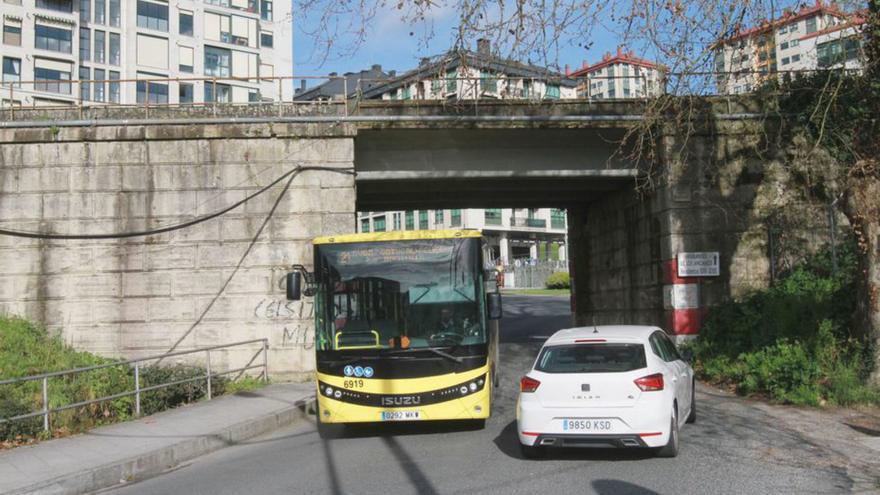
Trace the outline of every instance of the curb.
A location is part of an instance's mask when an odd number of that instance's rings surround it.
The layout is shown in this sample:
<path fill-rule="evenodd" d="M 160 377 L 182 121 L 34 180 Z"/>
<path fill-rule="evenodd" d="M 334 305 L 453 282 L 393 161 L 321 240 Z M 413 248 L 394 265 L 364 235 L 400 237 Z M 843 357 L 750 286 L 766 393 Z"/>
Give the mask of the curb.
<path fill-rule="evenodd" d="M 316 397 L 310 396 L 287 408 L 233 425 L 213 433 L 182 440 L 178 443 L 133 457 L 119 460 L 82 472 L 68 474 L 27 487 L 8 492 L 8 495 L 50 494 L 55 495 L 79 495 L 143 480 L 163 473 L 185 462 L 243 441 L 304 420 L 314 407 Z"/>

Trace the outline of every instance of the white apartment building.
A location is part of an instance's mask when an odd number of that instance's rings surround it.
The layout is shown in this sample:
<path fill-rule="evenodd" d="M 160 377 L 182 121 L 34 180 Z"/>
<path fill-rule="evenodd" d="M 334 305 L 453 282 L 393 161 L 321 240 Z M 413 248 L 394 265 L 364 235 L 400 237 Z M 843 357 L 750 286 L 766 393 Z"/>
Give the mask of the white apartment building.
<path fill-rule="evenodd" d="M 265 101 L 278 99 L 279 90 L 287 101 L 293 96 L 293 81 L 279 82 L 260 78 L 291 74 L 292 68 L 292 2 L 266 0 L 0 0 L 2 77 L 0 97 L 5 105 L 126 104 L 161 104 Z"/>
<path fill-rule="evenodd" d="M 790 71 L 804 71 L 836 67 L 859 68 L 859 52 L 861 25 L 865 22 L 859 16 L 845 13 L 832 4 L 826 4 L 818 0 L 813 5 L 803 7 L 796 11 L 787 11 L 782 17 L 742 31 L 732 37 L 715 43 L 715 71 L 721 73 L 716 78 L 717 90 L 723 94 L 739 94 L 751 91 L 774 73 Z"/>
<path fill-rule="evenodd" d="M 525 260 L 566 260 L 567 223 L 565 210 L 548 208 L 532 209 L 489 208 L 485 209 L 451 209 L 363 212 L 358 213 L 358 232 L 377 232 L 413 230 L 460 229 L 482 229 L 486 241 L 484 258 L 493 265 L 499 262 L 506 266 Z"/>
<path fill-rule="evenodd" d="M 578 97 L 583 98 L 607 99 L 624 98 L 640 98 L 657 96 L 665 92 L 664 71 L 661 66 L 651 61 L 637 57 L 631 52 L 626 52 L 619 47 L 616 54 L 606 53 L 600 61 L 590 66 L 584 61 L 582 68 L 568 75 L 578 80 Z"/>

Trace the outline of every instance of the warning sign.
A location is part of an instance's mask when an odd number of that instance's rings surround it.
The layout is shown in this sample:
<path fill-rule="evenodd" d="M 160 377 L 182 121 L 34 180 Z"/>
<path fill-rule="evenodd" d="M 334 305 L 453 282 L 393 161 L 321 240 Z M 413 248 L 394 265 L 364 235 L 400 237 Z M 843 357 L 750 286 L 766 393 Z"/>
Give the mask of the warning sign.
<path fill-rule="evenodd" d="M 720 275 L 720 264 L 718 252 L 684 252 L 677 255 L 677 267 L 679 277 L 711 277 Z"/>

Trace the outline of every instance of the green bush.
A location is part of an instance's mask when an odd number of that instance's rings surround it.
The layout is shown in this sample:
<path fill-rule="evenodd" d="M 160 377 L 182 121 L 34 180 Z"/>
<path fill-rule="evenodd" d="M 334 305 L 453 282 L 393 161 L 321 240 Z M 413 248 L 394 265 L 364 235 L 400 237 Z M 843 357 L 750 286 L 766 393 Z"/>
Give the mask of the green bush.
<path fill-rule="evenodd" d="M 570 289 L 570 276 L 568 272 L 553 272 L 547 279 L 546 284 L 546 288 L 551 289 Z"/>
<path fill-rule="evenodd" d="M 827 252 L 822 252 L 786 273 L 776 286 L 752 294 L 742 300 L 729 302 L 711 309 L 699 338 L 691 345 L 697 358 L 696 369 L 701 377 L 713 382 L 731 384 L 742 394 L 762 394 L 781 402 L 811 405 L 827 403 L 844 405 L 878 401 L 879 394 L 865 385 L 865 379 L 870 371 L 870 350 L 868 344 L 852 333 L 855 302 L 854 285 L 856 266 L 850 243 L 840 249 L 839 270 L 832 272 L 830 257 Z"/>
<path fill-rule="evenodd" d="M 147 415 L 185 404 L 197 401 L 207 396 L 207 387 L 206 372 L 204 368 L 180 365 L 154 366 L 145 367 L 140 370 L 141 388 L 184 380 L 191 380 L 186 382 L 142 393 L 141 398 L 141 412 Z M 223 377 L 214 376 L 212 380 L 212 395 L 218 396 L 225 393 L 228 380 Z"/>

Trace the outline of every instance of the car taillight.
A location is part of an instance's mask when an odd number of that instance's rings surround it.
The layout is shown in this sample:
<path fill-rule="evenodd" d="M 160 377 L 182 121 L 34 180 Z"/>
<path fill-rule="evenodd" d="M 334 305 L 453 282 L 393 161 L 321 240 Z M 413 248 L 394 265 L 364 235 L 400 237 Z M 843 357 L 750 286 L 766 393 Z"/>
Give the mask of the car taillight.
<path fill-rule="evenodd" d="M 659 373 L 650 375 L 636 379 L 634 382 L 642 391 L 660 391 L 664 389 L 664 384 L 663 375 Z"/>
<path fill-rule="evenodd" d="M 520 383 L 521 392 L 530 393 L 535 392 L 539 386 L 540 382 L 534 379 L 527 376 L 523 376 Z"/>

